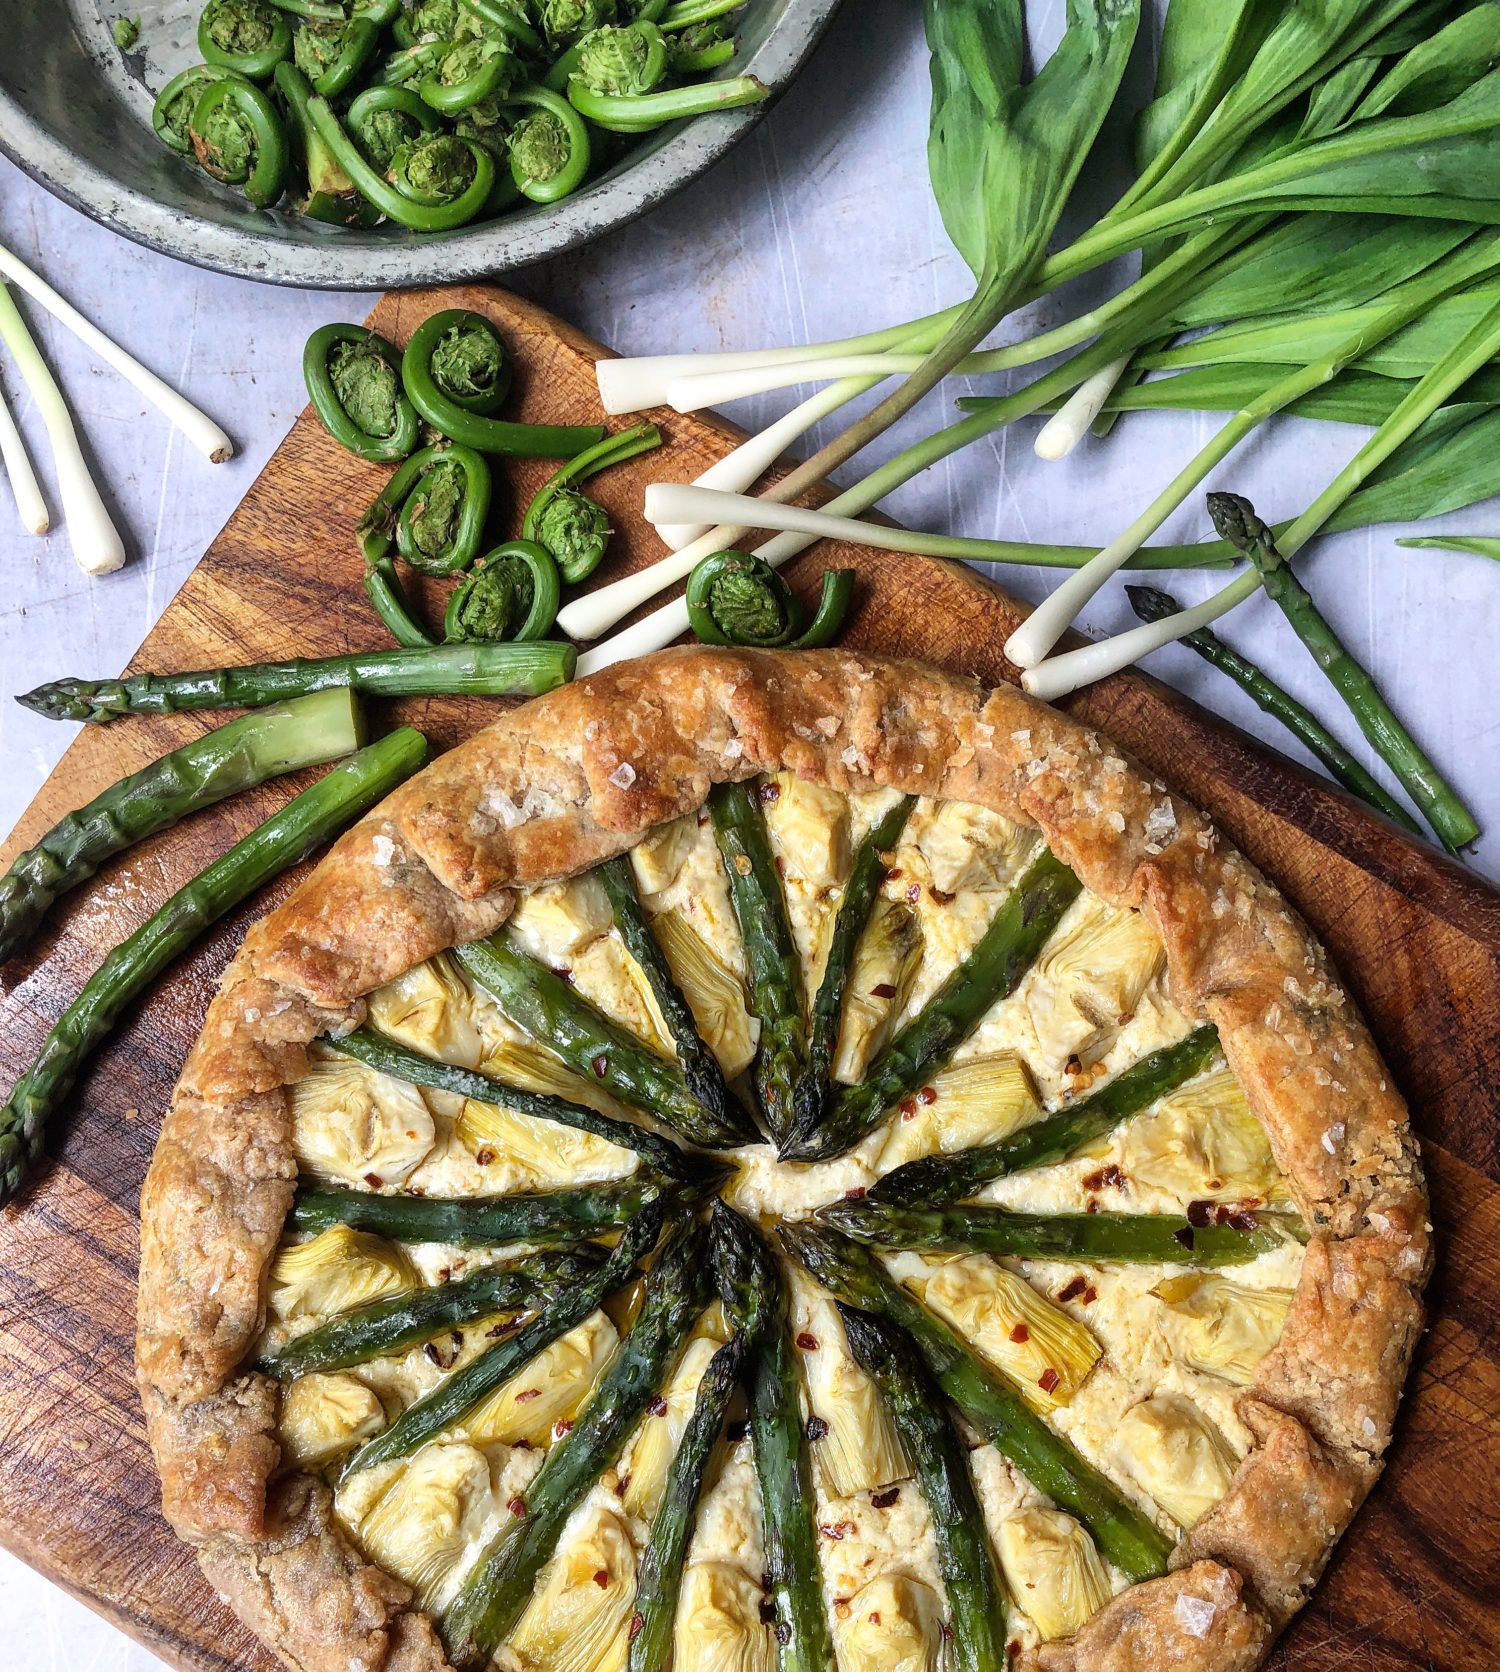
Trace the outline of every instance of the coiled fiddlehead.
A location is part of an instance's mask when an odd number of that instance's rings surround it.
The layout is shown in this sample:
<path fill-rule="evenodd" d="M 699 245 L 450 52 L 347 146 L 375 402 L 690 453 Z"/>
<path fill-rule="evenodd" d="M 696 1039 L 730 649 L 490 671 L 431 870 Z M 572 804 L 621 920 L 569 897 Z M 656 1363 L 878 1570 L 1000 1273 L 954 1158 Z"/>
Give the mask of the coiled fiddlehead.
<path fill-rule="evenodd" d="M 700 641 L 709 645 L 766 648 L 809 648 L 829 645 L 841 626 L 853 596 L 854 570 L 832 570 L 824 572 L 819 603 L 811 620 L 782 578 L 761 559 L 739 551 L 723 551 L 704 558 L 692 571 L 685 596 L 691 628 Z"/>
<path fill-rule="evenodd" d="M 434 67 L 422 76 L 419 85 L 420 96 L 425 103 L 445 115 L 456 116 L 491 98 L 502 98 L 524 77 L 524 68 L 506 41 L 493 35 L 482 35 L 450 43 Z"/>
<path fill-rule="evenodd" d="M 257 81 L 269 78 L 277 64 L 291 55 L 293 43 L 291 26 L 283 14 L 263 0 L 209 0 L 199 19 L 197 35 L 199 52 L 207 65 L 233 70 Z"/>
<path fill-rule="evenodd" d="M 511 130 L 508 143 L 512 178 L 522 195 L 537 203 L 553 203 L 569 195 L 583 183 L 593 158 L 587 126 L 568 100 L 543 85 L 533 85 L 514 91 L 504 103 L 527 110 Z"/>
<path fill-rule="evenodd" d="M 379 27 L 366 16 L 356 16 L 342 21 L 310 21 L 297 31 L 293 45 L 293 62 L 307 78 L 316 93 L 330 99 L 343 94 L 374 55 L 379 42 Z"/>
<path fill-rule="evenodd" d="M 526 642 L 544 638 L 554 623 L 560 603 L 560 580 L 556 564 L 543 546 L 525 538 L 504 544 L 477 559 L 449 598 L 443 622 L 445 641 Z"/>
<path fill-rule="evenodd" d="M 398 86 L 373 86 L 362 91 L 351 101 L 345 118 L 348 132 L 374 167 L 385 172 L 397 152 L 423 135 L 436 132 L 439 126 L 437 115 L 410 89 Z"/>
<path fill-rule="evenodd" d="M 368 163 L 325 98 L 314 96 L 307 105 L 312 122 L 358 190 L 386 216 L 415 231 L 440 232 L 464 225 L 478 214 L 490 195 L 496 169 L 487 151 L 471 141 L 443 133 L 424 134 L 398 149 L 391 158 L 388 179 Z"/>
<path fill-rule="evenodd" d="M 602 439 L 563 465 L 534 496 L 523 519 L 522 538 L 537 541 L 551 553 L 564 580 L 575 585 L 591 575 L 603 559 L 612 532 L 604 508 L 575 489 L 575 485 L 604 469 L 661 445 L 660 433 L 653 424 L 643 423 Z"/>
<path fill-rule="evenodd" d="M 556 45 L 570 45 L 591 31 L 612 24 L 617 16 L 616 0 L 541 0 L 538 12 L 540 23 L 548 41 Z"/>
<path fill-rule="evenodd" d="M 359 539 L 367 564 L 388 559 L 393 541 L 403 558 L 422 573 L 441 576 L 455 574 L 467 568 L 478 552 L 491 494 L 490 470 L 483 457 L 466 446 L 454 445 L 424 447 L 401 464 L 360 523 Z"/>
<path fill-rule="evenodd" d="M 654 23 L 638 21 L 627 25 L 605 27 L 591 31 L 578 42 L 574 73 L 590 91 L 602 95 L 637 95 L 650 92 L 662 82 L 668 67 L 668 47 L 666 38 Z"/>
<path fill-rule="evenodd" d="M 240 186 L 251 203 L 266 208 L 281 199 L 290 163 L 286 130 L 270 98 L 258 87 L 248 81 L 226 78 L 207 83 L 195 103 L 187 132 L 196 161 L 214 180 Z"/>
<path fill-rule="evenodd" d="M 226 79 L 245 79 L 238 72 L 208 65 L 195 65 L 181 72 L 168 81 L 156 98 L 152 113 L 152 124 L 157 137 L 170 148 L 185 156 L 193 156 L 193 149 L 189 131 L 193 112 L 198 99 L 207 86 L 216 81 Z"/>
<path fill-rule="evenodd" d="M 418 444 L 420 422 L 400 383 L 400 353 L 380 335 L 356 325 L 333 323 L 314 332 L 305 346 L 303 360 L 304 378 L 312 405 L 327 430 L 346 450 L 369 462 L 390 462 L 406 458 Z"/>

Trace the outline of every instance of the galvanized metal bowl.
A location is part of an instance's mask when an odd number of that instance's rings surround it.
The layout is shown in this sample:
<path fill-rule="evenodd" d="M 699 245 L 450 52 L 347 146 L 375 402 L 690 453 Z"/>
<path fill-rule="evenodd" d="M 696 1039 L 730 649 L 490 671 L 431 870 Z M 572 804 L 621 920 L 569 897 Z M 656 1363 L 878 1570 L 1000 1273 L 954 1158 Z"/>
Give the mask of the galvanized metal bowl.
<path fill-rule="evenodd" d="M 37 181 L 96 220 L 154 249 L 215 270 L 271 282 L 336 289 L 369 290 L 485 277 L 567 251 L 639 215 L 699 175 L 752 127 L 767 104 L 705 116 L 644 137 L 640 147 L 587 187 L 555 206 L 531 206 L 446 235 L 418 235 L 393 226 L 365 232 L 327 226 L 281 212 L 257 210 L 159 144 L 149 126 L 153 96 L 170 76 L 198 60 L 194 36 L 201 0 L 0 0 L 0 148 Z M 754 73 L 776 94 L 794 77 L 837 8 L 838 0 L 750 0 L 740 31 L 741 51 L 729 73 Z M 143 18 L 139 47 L 125 54 L 113 42 L 112 21 L 125 13 Z"/>

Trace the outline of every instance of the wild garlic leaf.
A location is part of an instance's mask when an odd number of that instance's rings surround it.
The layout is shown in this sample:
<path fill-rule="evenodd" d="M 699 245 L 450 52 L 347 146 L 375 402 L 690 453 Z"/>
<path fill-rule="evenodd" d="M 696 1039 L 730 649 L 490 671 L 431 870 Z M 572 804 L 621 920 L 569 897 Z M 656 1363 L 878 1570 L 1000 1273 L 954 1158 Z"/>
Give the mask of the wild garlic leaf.
<path fill-rule="evenodd" d="M 1428 38 L 1413 44 L 1352 113 L 1355 120 L 1416 114 L 1446 105 L 1482 76 L 1500 59 L 1500 7 L 1487 4 L 1466 12 Z"/>
<path fill-rule="evenodd" d="M 1155 173 L 1171 165 L 1191 141 L 1236 74 L 1242 70 L 1263 35 L 1269 9 L 1265 0 L 1172 0 L 1166 11 L 1159 47 L 1153 100 L 1137 116 L 1134 145 L 1136 165 L 1141 177 L 1130 197 L 1145 194 Z"/>

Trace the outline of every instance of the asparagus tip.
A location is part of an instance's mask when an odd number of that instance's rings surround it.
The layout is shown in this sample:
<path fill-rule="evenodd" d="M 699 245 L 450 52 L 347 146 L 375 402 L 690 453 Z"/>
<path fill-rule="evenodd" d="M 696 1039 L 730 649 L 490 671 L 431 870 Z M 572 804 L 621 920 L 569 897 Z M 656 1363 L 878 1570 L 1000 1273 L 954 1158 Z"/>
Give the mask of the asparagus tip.
<path fill-rule="evenodd" d="M 1207 509 L 1216 533 L 1242 553 L 1249 554 L 1254 546 L 1264 541 L 1269 543 L 1269 530 L 1257 515 L 1252 504 L 1245 497 L 1231 493 L 1211 492 L 1206 497 Z"/>

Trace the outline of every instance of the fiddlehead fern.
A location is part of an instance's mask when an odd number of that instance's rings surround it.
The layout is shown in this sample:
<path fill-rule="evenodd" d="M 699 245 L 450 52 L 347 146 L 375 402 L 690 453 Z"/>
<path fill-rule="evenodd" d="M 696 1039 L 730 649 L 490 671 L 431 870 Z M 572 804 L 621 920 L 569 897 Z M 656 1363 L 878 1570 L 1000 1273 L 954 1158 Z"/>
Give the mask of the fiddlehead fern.
<path fill-rule="evenodd" d="M 310 21 L 297 31 L 293 45 L 293 61 L 306 77 L 317 94 L 330 98 L 343 94 L 374 55 L 379 41 L 379 30 L 376 24 L 363 15 L 341 21 Z"/>
<path fill-rule="evenodd" d="M 418 416 L 401 387 L 399 352 L 380 335 L 356 325 L 333 323 L 311 334 L 303 355 L 304 378 L 313 407 L 333 438 L 354 455 L 372 462 L 388 462 L 406 458 L 418 444 L 420 426 Z"/>
<path fill-rule="evenodd" d="M 271 100 L 260 88 L 247 81 L 225 78 L 208 83 L 199 95 L 189 123 L 188 136 L 198 164 L 217 181 L 240 186 L 251 203 L 266 208 L 280 200 L 288 176 L 289 154 L 286 130 Z"/>
<path fill-rule="evenodd" d="M 236 71 L 254 80 L 269 79 L 277 63 L 289 57 L 293 48 L 292 29 L 285 16 L 263 0 L 209 0 L 199 19 L 197 35 L 199 51 L 207 65 Z"/>
<path fill-rule="evenodd" d="M 686 601 L 692 630 L 703 644 L 764 648 L 817 648 L 831 643 L 846 616 L 853 594 L 854 570 L 825 571 L 819 603 L 811 621 L 782 578 L 762 560 L 742 552 L 726 551 L 707 556 L 694 568 L 688 582 Z"/>
<path fill-rule="evenodd" d="M 183 71 L 167 82 L 154 102 L 151 123 L 157 136 L 165 145 L 185 156 L 192 156 L 193 150 L 189 129 L 194 108 L 202 92 L 213 82 L 226 79 L 246 79 L 236 71 L 205 65 L 197 65 Z"/>
<path fill-rule="evenodd" d="M 591 575 L 603 559 L 612 531 L 603 508 L 575 489 L 575 485 L 606 468 L 661 445 L 661 435 L 653 424 L 640 424 L 605 438 L 564 464 L 535 495 L 524 517 L 521 537 L 538 542 L 550 552 L 564 580 L 575 585 Z"/>
<path fill-rule="evenodd" d="M 422 100 L 443 115 L 456 116 L 490 98 L 502 97 L 524 77 L 524 68 L 506 41 L 493 35 L 480 35 L 449 44 L 434 68 L 421 78 L 419 89 Z"/>
<path fill-rule="evenodd" d="M 438 131 L 439 119 L 414 91 L 401 86 L 374 86 L 362 90 L 351 102 L 345 117 L 347 131 L 373 166 L 383 172 L 388 169 L 395 154 L 421 136 Z"/>
<path fill-rule="evenodd" d="M 505 103 L 527 109 L 509 135 L 510 165 L 512 176 L 522 195 L 537 203 L 553 203 L 570 194 L 581 185 L 589 170 L 592 154 L 587 125 L 567 99 L 539 84 L 513 91 Z"/>
<path fill-rule="evenodd" d="M 662 81 L 668 69 L 668 47 L 666 38 L 653 22 L 637 22 L 626 25 L 606 27 L 592 31 L 578 42 L 575 74 L 592 92 L 603 95 L 638 95 L 653 91 Z"/>
<path fill-rule="evenodd" d="M 544 638 L 553 625 L 560 603 L 560 581 L 556 564 L 543 546 L 525 539 L 505 543 L 477 559 L 449 598 L 444 617 L 445 641 L 526 642 Z"/>
<path fill-rule="evenodd" d="M 471 141 L 446 133 L 424 134 L 397 149 L 389 163 L 389 179 L 376 171 L 358 148 L 325 98 L 313 97 L 308 106 L 312 122 L 359 191 L 386 216 L 415 231 L 440 232 L 464 225 L 478 214 L 492 191 L 495 169 L 488 152 Z"/>
<path fill-rule="evenodd" d="M 359 539 L 367 564 L 388 559 L 393 542 L 403 558 L 421 572 L 439 576 L 455 574 L 467 568 L 478 552 L 491 492 L 490 470 L 483 457 L 463 445 L 424 447 L 401 464 L 360 523 Z"/>
<path fill-rule="evenodd" d="M 539 18 L 547 40 L 554 44 L 569 45 L 590 31 L 614 23 L 617 13 L 616 0 L 540 0 Z"/>

